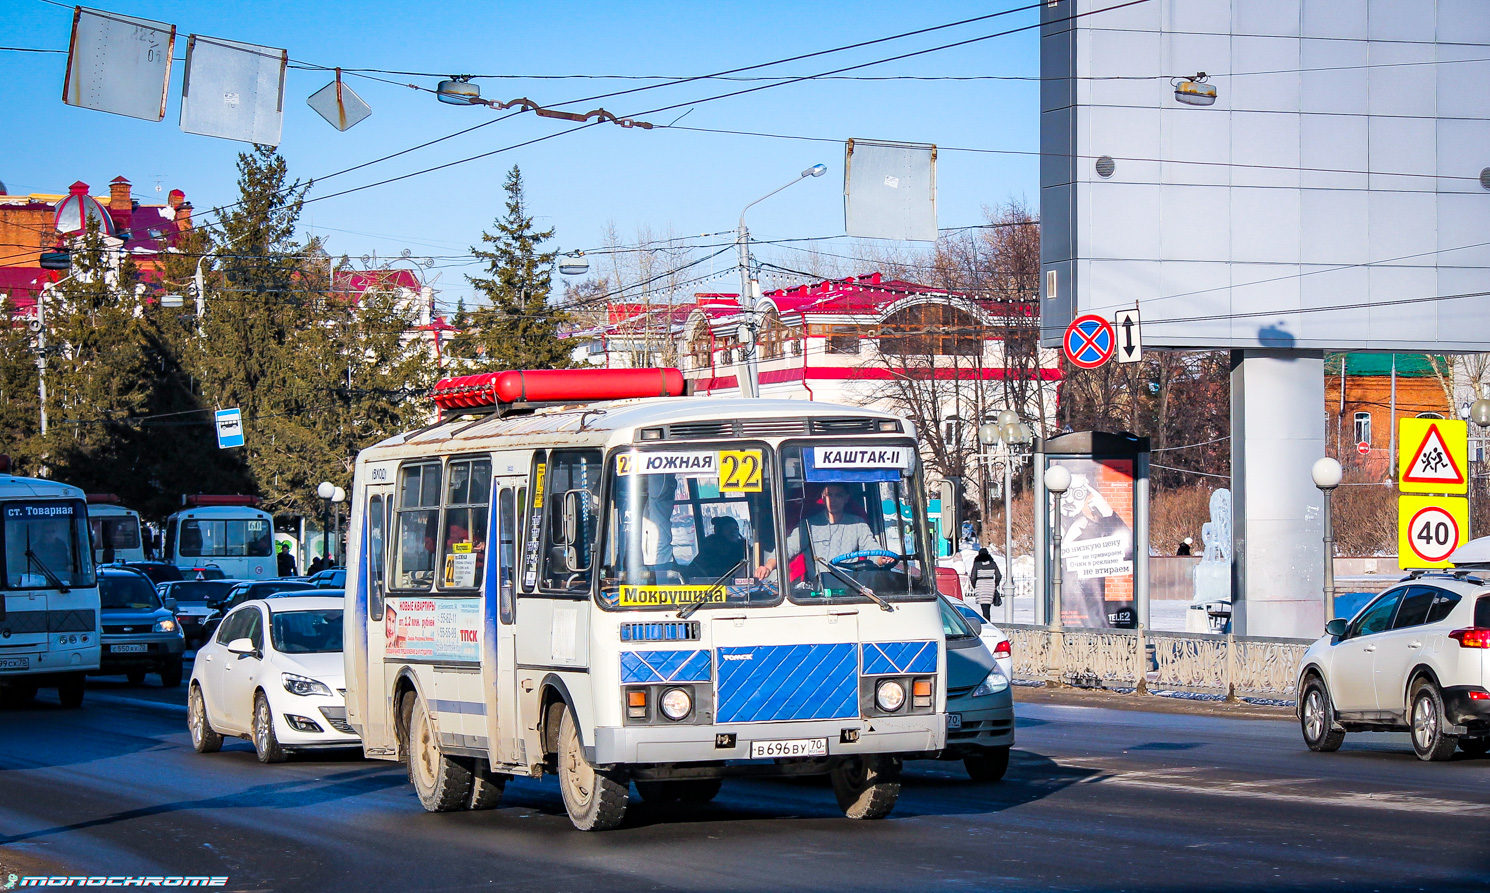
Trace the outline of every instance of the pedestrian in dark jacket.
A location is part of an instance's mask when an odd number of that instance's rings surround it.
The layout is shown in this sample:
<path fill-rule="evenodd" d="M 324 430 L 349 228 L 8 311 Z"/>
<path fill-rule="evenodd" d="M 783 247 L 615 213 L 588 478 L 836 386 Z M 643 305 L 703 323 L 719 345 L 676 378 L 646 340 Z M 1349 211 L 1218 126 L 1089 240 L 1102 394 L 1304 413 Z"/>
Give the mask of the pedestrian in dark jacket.
<path fill-rule="evenodd" d="M 986 547 L 980 549 L 973 562 L 969 575 L 969 581 L 972 587 L 975 601 L 980 608 L 985 619 L 990 621 L 992 607 L 1002 604 L 1002 598 L 999 592 L 1002 576 L 1000 569 Z"/>

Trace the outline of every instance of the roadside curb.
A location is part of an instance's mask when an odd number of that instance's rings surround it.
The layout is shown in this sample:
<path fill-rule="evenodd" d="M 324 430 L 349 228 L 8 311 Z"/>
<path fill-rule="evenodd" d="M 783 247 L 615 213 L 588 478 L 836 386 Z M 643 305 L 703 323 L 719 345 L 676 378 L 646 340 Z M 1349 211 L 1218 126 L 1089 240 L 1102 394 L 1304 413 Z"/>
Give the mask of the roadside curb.
<path fill-rule="evenodd" d="M 1229 703 L 1224 701 L 1192 700 L 1151 694 L 1127 693 L 1101 689 L 1054 688 L 1017 684 L 1012 687 L 1014 701 L 1025 703 L 1108 708 L 1142 712 L 1208 716 L 1241 719 L 1292 721 L 1295 717 L 1294 708 L 1287 706 L 1261 705 L 1241 701 Z"/>

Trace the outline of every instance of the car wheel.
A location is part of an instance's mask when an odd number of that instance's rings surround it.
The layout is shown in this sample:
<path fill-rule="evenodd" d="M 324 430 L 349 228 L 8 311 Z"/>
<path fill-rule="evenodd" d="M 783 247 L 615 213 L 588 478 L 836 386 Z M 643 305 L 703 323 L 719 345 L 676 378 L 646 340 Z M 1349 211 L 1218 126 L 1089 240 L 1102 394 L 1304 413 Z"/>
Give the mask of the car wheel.
<path fill-rule="evenodd" d="M 1467 756 L 1474 758 L 1483 757 L 1490 752 L 1490 737 L 1482 737 L 1480 738 L 1459 738 L 1458 743 L 1459 749 Z"/>
<path fill-rule="evenodd" d="M 417 698 L 414 703 L 409 722 L 408 772 L 422 806 L 427 812 L 447 812 L 465 809 L 472 801 L 472 771 L 464 759 L 446 755 L 440 751 L 432 720 L 422 698 Z"/>
<path fill-rule="evenodd" d="M 261 692 L 256 694 L 252 728 L 252 738 L 259 761 L 266 764 L 284 762 L 287 758 L 287 753 L 277 740 L 274 729 L 272 712 L 266 696 Z"/>
<path fill-rule="evenodd" d="M 866 820 L 885 818 L 893 809 L 900 793 L 901 762 L 897 757 L 882 755 L 847 757 L 836 763 L 830 771 L 833 790 L 840 807 L 848 818 Z"/>
<path fill-rule="evenodd" d="M 964 757 L 964 767 L 973 781 L 983 783 L 997 782 L 1003 778 L 1007 771 L 1010 760 L 1010 747 L 988 748 Z"/>
<path fill-rule="evenodd" d="M 131 669 L 126 672 L 126 677 L 129 683 L 137 686 L 144 683 L 147 673 L 144 669 Z"/>
<path fill-rule="evenodd" d="M 58 684 L 57 688 L 59 700 L 62 707 L 70 709 L 81 707 L 84 698 L 85 682 L 85 674 L 78 673 L 71 676 Z"/>
<path fill-rule="evenodd" d="M 1339 749 L 1343 742 L 1346 732 L 1334 728 L 1335 716 L 1332 703 L 1323 681 L 1314 675 L 1305 684 L 1300 704 L 1300 720 L 1303 737 L 1310 750 L 1317 752 L 1333 752 Z"/>
<path fill-rule="evenodd" d="M 198 753 L 214 753 L 220 751 L 223 741 L 223 737 L 212 728 L 205 707 L 205 700 L 199 685 L 193 685 L 190 690 L 188 708 L 188 725 L 194 750 Z"/>
<path fill-rule="evenodd" d="M 572 711 L 565 709 L 560 720 L 557 761 L 561 792 L 565 807 L 573 825 L 581 831 L 602 831 L 617 827 L 624 818 L 629 801 L 629 784 L 623 774 L 595 769 L 585 759 Z"/>
<path fill-rule="evenodd" d="M 1426 761 L 1445 761 L 1451 758 L 1457 744 L 1457 737 L 1445 733 L 1445 720 L 1442 699 L 1436 687 L 1430 682 L 1422 681 L 1415 687 L 1411 703 L 1411 736 L 1415 752 L 1420 759 Z"/>
<path fill-rule="evenodd" d="M 472 810 L 485 810 L 495 808 L 500 802 L 509 776 L 504 773 L 494 772 L 487 766 L 479 766 L 473 773 L 472 790 L 468 808 Z M 484 763 L 484 759 L 477 762 Z"/>
<path fill-rule="evenodd" d="M 178 658 L 160 668 L 159 674 L 164 688 L 178 688 L 182 682 L 184 673 L 182 660 Z"/>
<path fill-rule="evenodd" d="M 662 804 L 675 802 L 704 803 L 712 801 L 720 791 L 722 784 L 721 779 L 685 779 L 683 780 L 645 781 L 636 781 L 637 792 L 645 802 L 656 804 Z"/>

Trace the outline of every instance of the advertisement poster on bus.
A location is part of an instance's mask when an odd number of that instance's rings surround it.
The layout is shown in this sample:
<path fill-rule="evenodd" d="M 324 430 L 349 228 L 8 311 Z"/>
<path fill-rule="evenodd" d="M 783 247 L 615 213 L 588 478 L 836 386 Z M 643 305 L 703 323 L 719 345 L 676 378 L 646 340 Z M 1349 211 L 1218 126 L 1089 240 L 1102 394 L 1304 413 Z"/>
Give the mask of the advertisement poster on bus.
<path fill-rule="evenodd" d="M 479 661 L 480 600 L 472 598 L 389 598 L 385 608 L 385 656 L 395 658 L 418 658 L 455 661 Z"/>
<path fill-rule="evenodd" d="M 1071 471 L 1071 484 L 1060 503 L 1060 523 L 1062 534 L 1062 573 L 1061 602 L 1063 623 L 1068 626 L 1095 628 L 1133 628 L 1137 625 L 1134 604 L 1134 544 L 1133 529 L 1134 461 L 1127 459 L 1097 459 L 1078 457 L 1051 459 Z"/>

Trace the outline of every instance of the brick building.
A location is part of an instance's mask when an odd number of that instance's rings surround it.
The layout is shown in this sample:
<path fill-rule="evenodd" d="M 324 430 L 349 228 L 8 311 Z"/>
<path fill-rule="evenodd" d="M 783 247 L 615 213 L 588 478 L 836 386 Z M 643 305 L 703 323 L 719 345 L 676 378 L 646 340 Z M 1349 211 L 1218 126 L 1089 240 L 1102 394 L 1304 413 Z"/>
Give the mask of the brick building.
<path fill-rule="evenodd" d="M 1452 401 L 1452 373 L 1444 358 L 1423 354 L 1345 353 L 1329 355 L 1326 364 L 1325 396 L 1330 452 L 1348 469 L 1356 469 L 1373 478 L 1394 477 L 1393 434 L 1397 419 L 1419 417 L 1457 418 Z"/>

